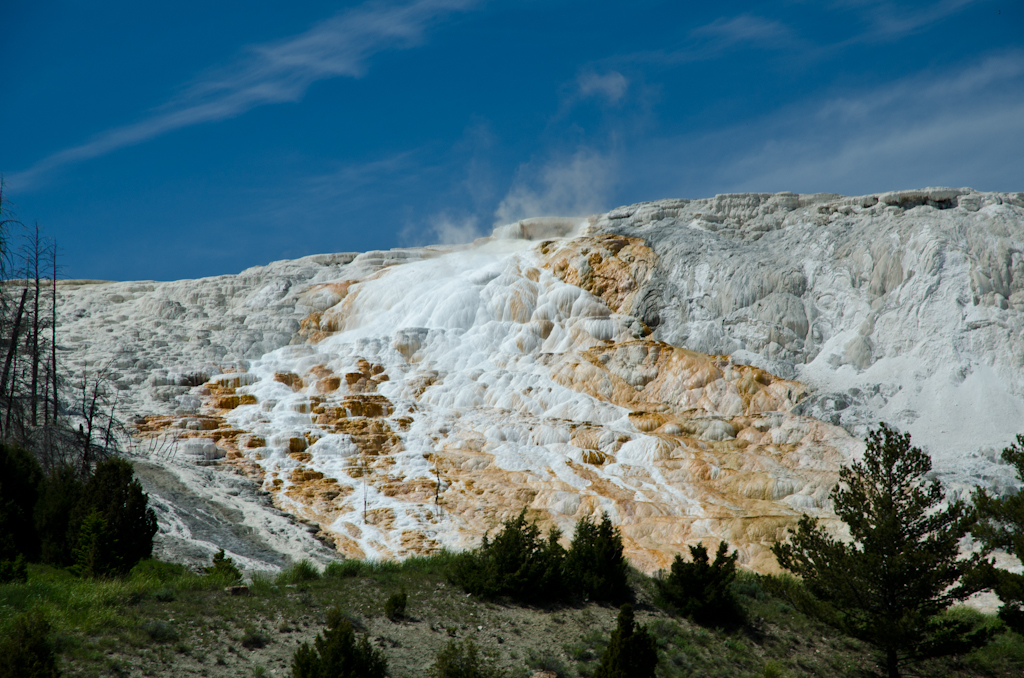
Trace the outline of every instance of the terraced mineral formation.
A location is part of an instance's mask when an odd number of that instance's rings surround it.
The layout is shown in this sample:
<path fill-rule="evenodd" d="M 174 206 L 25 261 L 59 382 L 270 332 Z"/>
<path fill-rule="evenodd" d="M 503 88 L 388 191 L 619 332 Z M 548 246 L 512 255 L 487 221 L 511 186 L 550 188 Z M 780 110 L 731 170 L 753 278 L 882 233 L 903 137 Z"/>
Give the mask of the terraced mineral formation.
<path fill-rule="evenodd" d="M 242 469 L 272 494 L 275 505 L 317 528 L 349 557 L 395 557 L 468 546 L 524 507 L 543 524 L 569 532 L 579 517 L 607 512 L 623 532 L 628 556 L 645 571 L 663 567 L 688 544 L 725 539 L 739 548 L 743 565 L 766 572 L 775 566 L 766 548 L 807 512 L 832 521 L 827 498 L 840 464 L 861 453 L 857 435 L 882 418 L 908 430 L 934 455 L 937 472 L 959 492 L 978 484 L 1011 488 L 1012 475 L 994 453 L 1024 427 L 1024 196 L 957 189 L 925 189 L 851 198 L 831 195 L 752 194 L 640 204 L 583 219 L 533 219 L 502 227 L 472 245 L 309 257 L 217 278 L 169 283 L 63 283 L 63 320 L 72 363 L 83 369 L 104 365 L 133 415 L 139 436 L 173 436 L 176 463 L 197 461 Z"/>

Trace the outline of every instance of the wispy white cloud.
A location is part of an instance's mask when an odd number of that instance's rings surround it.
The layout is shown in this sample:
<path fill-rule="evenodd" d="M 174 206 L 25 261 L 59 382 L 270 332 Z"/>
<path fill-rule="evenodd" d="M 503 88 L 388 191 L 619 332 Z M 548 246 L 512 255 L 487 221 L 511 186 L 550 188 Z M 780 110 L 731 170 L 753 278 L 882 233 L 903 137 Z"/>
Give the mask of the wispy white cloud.
<path fill-rule="evenodd" d="M 723 48 L 738 44 L 771 45 L 789 41 L 792 35 L 791 30 L 779 22 L 747 14 L 729 18 L 720 18 L 709 24 L 694 29 L 691 33 L 691 37 L 711 40 L 716 48 Z"/>
<path fill-rule="evenodd" d="M 1024 50 L 999 54 L 955 71 L 926 71 L 868 90 L 795 103 L 768 116 L 698 137 L 651 140 L 622 173 L 664 195 L 692 196 L 718 192 L 757 191 L 835 192 L 849 194 L 933 185 L 971 186 L 985 190 L 1020 190 L 1024 185 L 1024 168 L 1018 159 L 1024 156 Z"/>
<path fill-rule="evenodd" d="M 640 52 L 617 58 L 622 61 L 673 64 L 682 64 L 713 59 L 734 48 L 747 47 L 774 49 L 803 45 L 801 41 L 790 27 L 778 21 L 747 14 L 732 17 L 724 17 L 691 30 L 679 48 L 671 50 L 661 50 Z"/>
<path fill-rule="evenodd" d="M 521 166 L 510 189 L 495 211 L 495 225 L 506 224 L 523 218 L 539 216 L 581 216 L 591 214 L 607 209 L 611 193 L 617 180 L 617 161 L 609 154 L 602 153 L 590 148 L 582 148 L 569 157 L 555 158 L 538 167 L 530 163 Z"/>
<path fill-rule="evenodd" d="M 335 77 L 360 77 L 365 74 L 369 58 L 383 50 L 411 48 L 422 43 L 427 29 L 444 15 L 470 8 L 478 0 L 417 0 L 411 3 L 399 5 L 370 2 L 317 24 L 304 33 L 287 39 L 246 47 L 233 63 L 210 72 L 189 86 L 179 95 L 138 122 L 111 129 L 82 144 L 52 154 L 24 171 L 9 175 L 8 183 L 22 191 L 29 188 L 49 172 L 63 166 L 101 156 L 121 148 L 137 144 L 184 127 L 233 118 L 261 105 L 299 101 L 314 82 Z"/>
<path fill-rule="evenodd" d="M 610 103 L 614 104 L 619 102 L 625 94 L 629 86 L 629 80 L 616 70 L 603 74 L 599 74 L 592 72 L 587 72 L 579 76 L 577 80 L 579 96 L 585 98 L 595 96 L 603 96 Z"/>
<path fill-rule="evenodd" d="M 894 39 L 915 33 L 960 11 L 969 5 L 977 4 L 979 0 L 943 0 L 924 7 L 919 6 L 908 7 L 906 3 L 895 3 L 888 0 L 850 0 L 837 4 L 857 10 L 870 28 L 849 42 L 868 42 Z"/>

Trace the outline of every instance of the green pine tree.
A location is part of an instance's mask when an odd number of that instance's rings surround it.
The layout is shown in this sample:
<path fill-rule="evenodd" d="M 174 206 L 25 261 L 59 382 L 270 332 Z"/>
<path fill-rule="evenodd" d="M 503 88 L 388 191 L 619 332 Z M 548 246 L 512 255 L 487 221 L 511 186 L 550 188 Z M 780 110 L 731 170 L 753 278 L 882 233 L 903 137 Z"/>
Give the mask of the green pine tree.
<path fill-rule="evenodd" d="M 206 574 L 222 579 L 226 582 L 234 584 L 242 580 L 242 574 L 234 563 L 233 559 L 226 556 L 223 547 L 213 557 L 212 562 L 212 566 L 205 569 Z"/>
<path fill-rule="evenodd" d="M 667 578 L 658 582 L 659 591 L 663 599 L 677 609 L 682 614 L 702 625 L 730 629 L 741 625 L 744 620 L 744 613 L 730 587 L 736 576 L 737 551 L 729 556 L 727 542 L 721 541 L 716 552 L 715 560 L 710 562 L 707 550 L 702 543 L 689 547 L 692 562 L 686 562 L 677 554 Z"/>
<path fill-rule="evenodd" d="M 75 563 L 71 570 L 76 574 L 83 577 L 105 577 L 120 574 L 123 570 L 123 562 L 115 534 L 110 530 L 107 522 L 98 511 L 93 511 L 82 521 L 74 550 Z"/>
<path fill-rule="evenodd" d="M 383 651 L 373 647 L 364 634 L 357 640 L 351 624 L 342 614 L 338 608 L 332 608 L 327 614 L 327 629 L 315 638 L 313 647 L 304 642 L 294 653 L 292 667 L 292 678 L 384 678 L 387 674 L 387 661 Z"/>
<path fill-rule="evenodd" d="M 461 555 L 454 565 L 451 577 L 453 582 L 471 593 L 489 598 L 506 597 L 525 603 L 549 603 L 563 597 L 565 592 L 562 586 L 561 570 L 565 552 L 558 542 L 561 534 L 556 528 L 550 531 L 546 540 L 541 538 L 540 531 L 535 522 L 527 522 L 525 507 L 516 518 L 505 521 L 503 529 L 490 541 L 485 534 L 480 549 Z"/>
<path fill-rule="evenodd" d="M 991 549 L 1000 549 L 1024 559 L 1024 489 L 1003 497 L 994 497 L 984 490 L 977 489 L 974 498 L 980 521 L 974 530 L 974 536 L 984 542 Z M 1000 618 L 1016 632 L 1024 634 L 1024 575 L 993 569 L 989 572 L 995 590 L 1003 604 L 999 612 Z M 1015 468 L 1017 478 L 1024 482 L 1024 434 L 1017 434 L 1015 443 L 1002 451 L 1002 459 Z"/>
<path fill-rule="evenodd" d="M 599 665 L 593 674 L 593 678 L 653 678 L 658 661 L 656 642 L 643 626 L 635 624 L 632 606 L 626 604 L 621 606 L 617 621 L 617 628 L 613 631 Z"/>
<path fill-rule="evenodd" d="M 34 514 L 34 522 L 41 541 L 41 558 L 42 562 L 61 567 L 73 566 L 75 562 L 73 552 L 77 535 L 71 528 L 71 515 L 80 501 L 84 486 L 78 476 L 77 471 L 69 466 L 62 466 L 51 472 L 43 481 Z"/>
<path fill-rule="evenodd" d="M 601 522 L 597 525 L 587 516 L 581 519 L 576 525 L 572 542 L 563 565 L 563 578 L 567 587 L 580 597 L 595 601 L 621 602 L 629 597 L 628 574 L 628 565 L 623 555 L 623 545 L 620 533 L 612 524 L 607 514 L 603 514 Z"/>
<path fill-rule="evenodd" d="M 85 520 L 95 511 L 104 521 L 112 543 L 116 543 L 118 551 L 117 564 L 118 570 L 109 574 L 125 574 L 138 562 L 151 556 L 153 538 L 158 530 L 155 512 L 148 505 L 148 498 L 135 478 L 132 466 L 128 461 L 114 457 L 99 463 L 86 483 L 80 499 L 69 520 L 69 529 L 72 535 L 79 535 Z"/>
<path fill-rule="evenodd" d="M 772 548 L 782 567 L 802 577 L 813 593 L 834 605 L 837 622 L 844 631 L 879 648 L 888 677 L 898 678 L 901 666 L 909 661 L 964 652 L 988 640 L 985 631 L 973 631 L 969 623 L 937 618 L 943 610 L 983 588 L 976 575 L 980 557 L 959 558 L 959 542 L 970 530 L 976 518 L 973 509 L 958 500 L 943 507 L 945 493 L 939 480 L 926 480 L 932 461 L 921 449 L 911 446 L 910 434 L 901 434 L 884 424 L 869 434 L 864 459 L 840 470 L 840 483 L 831 494 L 836 514 L 849 526 L 852 543 L 830 536 L 815 520 L 805 515 L 787 544 L 777 543 Z"/>
<path fill-rule="evenodd" d="M 20 558 L 24 561 L 34 562 L 39 559 L 40 543 L 39 536 L 33 525 L 33 512 L 38 499 L 39 489 L 42 479 L 42 472 L 38 463 L 30 453 L 22 448 L 6 444 L 0 444 L 0 568 L 5 561 L 10 568 Z"/>

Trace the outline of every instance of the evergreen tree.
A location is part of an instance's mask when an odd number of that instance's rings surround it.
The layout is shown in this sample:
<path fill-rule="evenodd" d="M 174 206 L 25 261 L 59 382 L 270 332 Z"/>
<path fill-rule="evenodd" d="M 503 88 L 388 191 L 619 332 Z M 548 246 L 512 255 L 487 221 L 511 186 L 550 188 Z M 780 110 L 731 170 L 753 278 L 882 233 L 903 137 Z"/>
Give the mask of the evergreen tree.
<path fill-rule="evenodd" d="M 220 578 L 233 584 L 242 580 L 242 574 L 234 563 L 233 559 L 226 556 L 224 549 L 222 547 L 213 557 L 212 562 L 212 566 L 205 569 L 206 574 Z"/>
<path fill-rule="evenodd" d="M 0 443 L 0 568 L 5 563 L 13 564 L 18 558 L 33 562 L 39 559 L 40 545 L 39 536 L 33 525 L 33 511 L 37 502 L 42 475 L 39 465 L 29 452 L 19 447 Z"/>
<path fill-rule="evenodd" d="M 620 609 L 616 630 L 612 632 L 608 645 L 592 678 L 653 678 L 658 660 L 656 642 L 643 626 L 635 624 L 632 606 L 625 604 Z"/>
<path fill-rule="evenodd" d="M 155 512 L 148 507 L 148 498 L 135 478 L 131 464 L 123 459 L 113 457 L 99 463 L 85 485 L 81 498 L 71 516 L 69 529 L 72 535 L 80 535 L 84 522 L 95 511 L 105 523 L 105 544 L 115 544 L 118 550 L 117 571 L 108 574 L 124 574 L 138 562 L 151 556 L 153 538 L 158 530 Z M 103 562 L 114 562 L 110 558 Z"/>
<path fill-rule="evenodd" d="M 41 542 L 40 554 L 42 562 L 61 567 L 75 565 L 74 547 L 78 534 L 72 531 L 70 523 L 72 513 L 81 500 L 83 485 L 76 470 L 68 465 L 56 467 L 43 481 L 34 514 L 34 523 Z"/>
<path fill-rule="evenodd" d="M 728 545 L 722 540 L 716 552 L 715 560 L 710 562 L 707 550 L 702 543 L 689 547 L 692 562 L 684 562 L 680 556 L 676 555 L 667 579 L 658 582 L 659 591 L 664 600 L 678 609 L 680 613 L 702 625 L 733 629 L 744 621 L 744 613 L 730 587 L 736 576 L 736 564 L 738 553 L 728 554 Z"/>
<path fill-rule="evenodd" d="M 620 533 L 612 524 L 607 514 L 603 514 L 601 522 L 597 525 L 588 517 L 582 518 L 576 525 L 572 542 L 563 565 L 563 581 L 577 596 L 596 601 L 622 602 L 630 595 L 627 579 L 628 565 L 623 555 L 623 545 Z"/>
<path fill-rule="evenodd" d="M 116 536 L 109 528 L 107 521 L 95 509 L 82 522 L 75 542 L 74 555 L 75 564 L 71 570 L 77 575 L 84 577 L 103 577 L 116 575 L 125 571 Z"/>
<path fill-rule="evenodd" d="M 1005 497 L 993 497 L 981 488 L 975 491 L 974 499 L 980 521 L 974 530 L 974 536 L 984 542 L 988 547 L 1001 549 L 1020 558 L 1024 558 L 1024 489 Z M 992 568 L 989 573 L 995 590 L 1003 604 L 998 615 L 1006 624 L 1019 633 L 1024 634 L 1024 575 Z M 1024 434 L 1017 434 L 1015 443 L 1003 450 L 1002 459 L 1015 468 L 1017 478 L 1024 482 Z"/>
<path fill-rule="evenodd" d="M 802 577 L 813 593 L 835 605 L 838 624 L 847 632 L 879 648 L 888 677 L 899 678 L 901 665 L 907 661 L 964 652 L 988 639 L 985 631 L 972 631 L 969 623 L 937 619 L 940 612 L 984 588 L 975 576 L 980 560 L 978 556 L 960 559 L 958 544 L 975 522 L 974 510 L 958 500 L 943 508 L 944 492 L 939 480 L 928 482 L 925 475 L 931 470 L 931 460 L 921 449 L 911 446 L 909 434 L 901 434 L 884 424 L 869 434 L 864 460 L 840 470 L 840 483 L 831 494 L 836 514 L 850 527 L 851 544 L 832 537 L 815 520 L 805 515 L 787 544 L 776 543 L 772 548 L 781 566 Z"/>
<path fill-rule="evenodd" d="M 563 597 L 561 569 L 565 551 L 558 543 L 561 533 L 553 527 L 546 540 L 542 539 L 537 525 L 526 521 L 524 508 L 518 516 L 505 522 L 502 530 L 490 541 L 485 534 L 480 549 L 464 554 L 453 565 L 452 580 L 470 593 L 490 598 L 506 596 L 524 603 L 548 603 Z"/>
<path fill-rule="evenodd" d="M 332 608 L 327 614 L 327 629 L 315 638 L 313 647 L 304 642 L 293 655 L 292 678 L 384 678 L 387 674 L 387 662 L 383 651 L 372 647 L 365 634 L 357 641 L 351 624 L 337 608 Z"/>

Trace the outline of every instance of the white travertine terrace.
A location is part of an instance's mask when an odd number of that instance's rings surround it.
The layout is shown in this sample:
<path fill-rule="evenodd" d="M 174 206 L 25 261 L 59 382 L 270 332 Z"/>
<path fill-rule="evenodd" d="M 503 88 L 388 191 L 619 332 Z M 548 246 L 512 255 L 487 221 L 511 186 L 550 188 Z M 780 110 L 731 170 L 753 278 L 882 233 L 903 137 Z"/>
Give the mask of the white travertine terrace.
<path fill-rule="evenodd" d="M 726 539 L 740 549 L 742 564 L 766 572 L 775 567 L 766 547 L 805 511 L 831 520 L 827 497 L 840 464 L 861 452 L 857 436 L 882 419 L 909 431 L 933 455 L 937 473 L 955 489 L 1013 486 L 1011 471 L 998 463 L 997 451 L 1024 428 L 1024 196 L 957 189 L 924 189 L 850 198 L 835 195 L 747 194 L 642 203 L 587 218 L 523 220 L 471 245 L 314 256 L 193 282 L 62 283 L 62 342 L 75 368 L 107 366 L 142 436 L 179 435 L 177 461 L 216 459 L 249 471 L 280 508 L 318 526 L 349 557 L 392 557 L 474 545 L 483 533 L 525 506 L 540 522 L 569 531 L 579 517 L 607 511 L 623 531 L 629 556 L 645 571 L 663 567 L 688 544 Z"/>

